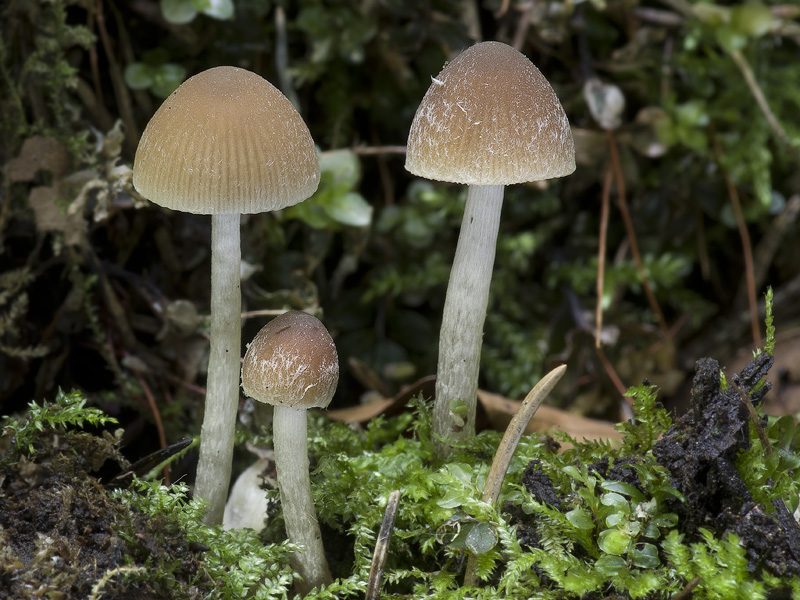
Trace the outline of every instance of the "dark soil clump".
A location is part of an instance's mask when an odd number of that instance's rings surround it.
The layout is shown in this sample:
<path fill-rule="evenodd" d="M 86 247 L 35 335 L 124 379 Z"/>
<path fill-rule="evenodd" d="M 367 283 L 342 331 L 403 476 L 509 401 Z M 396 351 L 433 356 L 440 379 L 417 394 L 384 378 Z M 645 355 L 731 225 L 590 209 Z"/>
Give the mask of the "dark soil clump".
<path fill-rule="evenodd" d="M 673 486 L 685 496 L 686 502 L 674 501 L 670 507 L 680 518 L 680 531 L 691 536 L 702 526 L 722 533 L 733 532 L 739 537 L 741 545 L 746 548 L 750 568 L 754 570 L 765 567 L 777 575 L 800 575 L 800 527 L 781 500 L 773 500 L 773 506 L 765 507 L 754 501 L 734 463 L 736 456 L 750 446 L 748 430 L 751 414 L 746 402 L 758 405 L 772 386 L 768 383 L 757 385 L 773 364 L 773 356 L 763 351 L 738 374 L 733 374 L 731 383 L 723 390 L 719 364 L 714 359 L 701 359 L 697 364 L 692 389 L 692 408 L 654 445 L 653 452 L 659 463 L 670 471 Z"/>
<path fill-rule="evenodd" d="M 187 583 L 196 579 L 197 561 L 179 531 L 171 531 L 167 524 L 134 512 L 120 499 L 114 496 L 92 473 L 110 459 L 124 468 L 125 462 L 117 450 L 117 440 L 110 435 L 100 437 L 85 433 L 71 433 L 64 435 L 50 435 L 44 443 L 39 442 L 33 460 L 22 457 L 10 466 L 6 461 L 0 480 L 0 600 L 19 600 L 45 597 L 63 600 L 103 597 L 148 599 L 167 598 L 199 598 L 204 595 Z M 151 567 L 164 561 L 178 565 L 173 574 L 184 575 L 185 582 L 172 581 L 169 590 L 164 582 L 152 581 Z"/>
<path fill-rule="evenodd" d="M 780 577 L 800 575 L 800 527 L 782 499 L 772 500 L 770 507 L 759 504 L 753 497 L 736 466 L 737 457 L 750 447 L 750 423 L 757 414 L 754 410 L 762 401 L 772 385 L 764 380 L 773 362 L 773 356 L 763 351 L 738 374 L 733 374 L 724 386 L 718 362 L 709 358 L 698 361 L 692 387 L 691 408 L 653 446 L 652 452 L 657 462 L 667 470 L 672 486 L 682 494 L 684 501 L 670 497 L 665 500 L 670 512 L 678 516 L 678 529 L 689 542 L 699 538 L 701 528 L 712 531 L 718 539 L 734 532 L 745 551 L 750 572 L 757 573 L 765 569 Z M 636 467 L 637 456 L 605 458 L 587 466 L 588 471 L 606 480 L 624 482 L 644 492 Z M 567 504 L 537 461 L 531 461 L 521 481 L 529 493 L 539 502 L 561 510 Z M 520 543 L 537 546 L 536 524 L 521 516 L 517 520 Z M 763 417 L 757 425 L 763 429 L 767 420 Z"/>

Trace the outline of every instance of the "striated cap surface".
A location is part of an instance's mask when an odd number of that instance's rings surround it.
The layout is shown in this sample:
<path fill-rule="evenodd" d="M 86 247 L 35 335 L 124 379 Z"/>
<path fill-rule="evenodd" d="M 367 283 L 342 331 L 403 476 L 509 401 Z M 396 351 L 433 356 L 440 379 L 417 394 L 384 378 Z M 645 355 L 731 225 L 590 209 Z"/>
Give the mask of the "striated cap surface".
<path fill-rule="evenodd" d="M 319 183 L 319 164 L 314 142 L 304 121 L 283 94 L 262 77 L 244 69 L 224 66 L 210 69 L 189 78 L 167 98 L 150 120 L 140 140 L 134 160 L 133 183 L 137 191 L 155 203 L 171 209 L 199 214 L 268 212 L 296 204 L 313 194 Z"/>
<path fill-rule="evenodd" d="M 468 48 L 447 65 L 432 82 L 415 115 L 409 135 L 405 168 L 413 174 L 430 179 L 473 185 L 506 185 L 555 178 L 570 174 L 575 170 L 574 143 L 566 114 L 550 84 L 528 58 L 508 45 L 498 42 L 483 42 Z"/>
<path fill-rule="evenodd" d="M 242 370 L 242 386 L 245 393 L 256 400 L 273 405 L 295 408 L 325 408 L 330 403 L 338 383 L 339 371 L 338 355 L 333 341 L 324 325 L 315 317 L 303 312 L 293 311 L 277 317 L 264 326 L 249 345 L 244 358 Z"/>

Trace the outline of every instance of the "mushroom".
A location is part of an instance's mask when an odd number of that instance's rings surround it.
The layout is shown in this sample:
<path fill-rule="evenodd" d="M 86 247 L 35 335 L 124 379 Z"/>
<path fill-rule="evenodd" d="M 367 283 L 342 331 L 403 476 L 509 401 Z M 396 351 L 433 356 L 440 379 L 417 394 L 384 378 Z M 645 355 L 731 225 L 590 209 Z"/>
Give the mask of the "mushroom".
<path fill-rule="evenodd" d="M 164 101 L 147 125 L 137 148 L 133 170 L 133 185 L 140 194 L 163 207 L 186 212 L 212 215 L 211 284 L 211 338 L 206 399 L 195 494 L 210 503 L 205 523 L 220 524 L 230 481 L 234 434 L 239 395 L 239 370 L 241 351 L 240 214 L 273 211 L 299 203 L 314 193 L 320 179 L 317 153 L 308 128 L 293 106 L 274 86 L 256 74 L 240 68 L 224 66 L 210 69 L 189 78 Z"/>
<path fill-rule="evenodd" d="M 566 115 L 554 91 L 543 75 L 523 54 L 502 42 L 485 42 L 474 45 L 456 57 L 434 78 L 415 115 L 409 135 L 405 167 L 413 174 L 431 179 L 469 185 L 464 215 L 447 291 L 440 334 L 435 404 L 433 418 L 438 455 L 446 456 L 452 443 L 462 443 L 474 436 L 476 400 L 481 344 L 505 185 L 560 177 L 575 171 L 574 143 Z"/>
<path fill-rule="evenodd" d="M 258 401 L 273 405 L 273 434 L 274 456 L 282 509 L 289 541 L 303 546 L 304 550 L 292 556 L 292 567 L 302 576 L 302 584 L 296 584 L 297 592 L 304 596 L 313 589 L 332 581 L 325 555 L 310 486 L 307 440 L 307 408 L 327 408 L 336 389 L 339 375 L 338 355 L 334 343 L 324 325 L 315 317 L 303 312 L 291 311 L 277 317 L 262 328 L 249 345 L 242 365 L 242 388 L 247 395 Z"/>

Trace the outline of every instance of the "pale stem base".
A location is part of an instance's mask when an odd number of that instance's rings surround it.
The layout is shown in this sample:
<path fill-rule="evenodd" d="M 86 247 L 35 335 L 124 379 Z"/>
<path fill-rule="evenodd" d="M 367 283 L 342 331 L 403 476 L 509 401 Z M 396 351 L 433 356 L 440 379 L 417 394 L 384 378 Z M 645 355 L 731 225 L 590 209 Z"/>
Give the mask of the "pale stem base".
<path fill-rule="evenodd" d="M 469 189 L 460 233 L 447 291 L 440 334 L 435 403 L 433 417 L 434 435 L 444 439 L 446 443 L 436 442 L 437 454 L 445 458 L 450 452 L 449 443 L 462 443 L 474 437 L 478 379 L 484 322 L 486 314 L 504 191 L 504 186 L 479 186 L 471 185 Z M 450 404 L 454 400 L 460 400 L 466 407 L 462 415 L 453 415 Z"/>
<path fill-rule="evenodd" d="M 240 245 L 240 216 L 236 214 L 212 215 L 211 286 L 211 309 L 210 350 L 204 420 L 201 431 L 201 441 L 195 488 L 195 495 L 205 499 L 210 505 L 204 520 L 207 525 L 221 524 L 230 481 L 235 426 L 238 407 L 241 342 L 241 300 L 240 277 L 241 250 Z"/>
<path fill-rule="evenodd" d="M 330 584 L 332 579 L 326 559 L 311 490 L 307 446 L 307 410 L 275 406 L 273 421 L 274 455 L 283 516 L 288 537 L 291 542 L 303 546 L 304 550 L 293 555 L 291 559 L 292 568 L 300 574 L 304 581 L 296 583 L 295 589 L 302 596 L 324 584 Z"/>

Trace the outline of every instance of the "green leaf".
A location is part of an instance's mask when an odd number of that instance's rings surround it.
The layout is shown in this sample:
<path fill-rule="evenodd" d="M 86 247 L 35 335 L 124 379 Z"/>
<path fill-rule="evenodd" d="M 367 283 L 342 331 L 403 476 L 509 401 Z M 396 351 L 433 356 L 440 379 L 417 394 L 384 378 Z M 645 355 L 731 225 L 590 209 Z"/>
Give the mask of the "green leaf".
<path fill-rule="evenodd" d="M 360 177 L 360 162 L 356 154 L 349 150 L 333 150 L 321 153 L 319 159 L 320 169 L 321 173 L 329 173 L 332 177 L 332 183 L 344 185 L 348 189 L 354 188 L 358 182 Z"/>
<path fill-rule="evenodd" d="M 630 484 L 620 481 L 603 481 L 600 485 L 601 488 L 607 491 L 627 495 L 637 502 L 644 502 L 646 499 L 640 490 Z"/>
<path fill-rule="evenodd" d="M 328 215 L 337 222 L 343 225 L 357 227 L 363 227 L 367 225 L 371 222 L 372 214 L 372 208 L 360 194 L 354 192 L 350 192 L 343 195 L 336 196 L 322 206 Z"/>
<path fill-rule="evenodd" d="M 655 526 L 666 528 L 671 528 L 675 527 L 678 523 L 678 516 L 673 513 L 665 513 L 655 517 L 652 522 Z"/>
<path fill-rule="evenodd" d="M 769 427 L 768 434 L 771 440 L 775 440 L 773 444 L 774 449 L 789 450 L 793 441 L 795 433 L 795 423 L 793 415 L 784 415 L 778 419 Z"/>
<path fill-rule="evenodd" d="M 605 506 L 613 507 L 619 510 L 623 510 L 627 513 L 630 513 L 630 506 L 628 501 L 621 495 L 610 491 L 609 493 L 603 494 L 601 498 L 601 503 Z"/>
<path fill-rule="evenodd" d="M 228 20 L 233 18 L 234 12 L 234 5 L 232 0 L 211 0 L 207 2 L 208 6 L 202 10 L 203 13 L 213 18 L 221 20 Z"/>
<path fill-rule="evenodd" d="M 473 470 L 469 465 L 461 463 L 451 463 L 446 465 L 445 470 L 458 480 L 466 484 L 471 485 L 473 476 Z"/>
<path fill-rule="evenodd" d="M 616 529 L 608 529 L 601 532 L 598 538 L 598 545 L 602 551 L 607 554 L 618 555 L 624 554 L 627 550 L 630 542 L 630 535 L 626 532 Z"/>
<path fill-rule="evenodd" d="M 626 560 L 620 557 L 606 554 L 598 559 L 595 564 L 595 570 L 606 576 L 611 577 L 618 575 L 621 572 L 628 569 Z"/>
<path fill-rule="evenodd" d="M 186 75 L 186 71 L 184 67 L 171 63 L 166 63 L 154 70 L 151 91 L 156 95 L 163 98 L 167 97 L 181 85 Z"/>
<path fill-rule="evenodd" d="M 650 543 L 640 543 L 630 550 L 629 555 L 634 565 L 641 568 L 656 568 L 661 564 L 658 556 L 658 550 L 656 546 Z"/>
<path fill-rule="evenodd" d="M 462 490 L 450 489 L 445 494 L 445 496 L 435 502 L 440 508 L 455 508 L 459 507 L 463 504 L 464 498 Z"/>
<path fill-rule="evenodd" d="M 730 52 L 741 49 L 747 45 L 747 37 L 730 27 L 726 26 L 721 26 L 716 29 L 716 38 L 718 43 L 725 51 Z"/>
<path fill-rule="evenodd" d="M 576 508 L 566 513 L 566 517 L 570 524 L 579 529 L 584 530 L 592 530 L 595 526 L 594 520 L 589 512 L 584 507 L 576 507 Z"/>
<path fill-rule="evenodd" d="M 736 32 L 749 37 L 760 37 L 767 33 L 771 27 L 773 20 L 772 12 L 769 7 L 759 2 L 745 2 L 745 3 L 733 6 L 731 10 L 730 23 L 730 27 Z"/>
<path fill-rule="evenodd" d="M 498 541 L 498 537 L 493 526 L 485 522 L 480 522 L 472 525 L 469 529 L 466 539 L 466 546 L 472 553 L 478 556 L 485 554 L 494 548 Z"/>
<path fill-rule="evenodd" d="M 191 0 L 160 0 L 160 6 L 162 14 L 169 23 L 179 25 L 189 23 L 197 16 L 198 12 Z"/>
<path fill-rule="evenodd" d="M 136 62 L 127 65 L 124 71 L 124 78 L 127 85 L 132 89 L 147 89 L 153 84 L 153 70 L 151 66 L 141 62 Z"/>
<path fill-rule="evenodd" d="M 606 517 L 605 522 L 608 527 L 614 527 L 618 525 L 623 521 L 627 520 L 628 516 L 625 512 L 616 512 Z"/>

